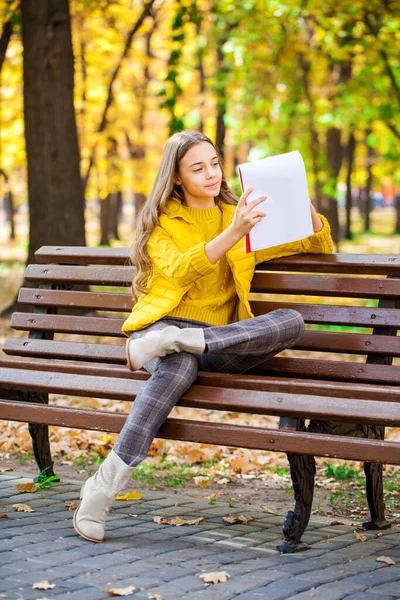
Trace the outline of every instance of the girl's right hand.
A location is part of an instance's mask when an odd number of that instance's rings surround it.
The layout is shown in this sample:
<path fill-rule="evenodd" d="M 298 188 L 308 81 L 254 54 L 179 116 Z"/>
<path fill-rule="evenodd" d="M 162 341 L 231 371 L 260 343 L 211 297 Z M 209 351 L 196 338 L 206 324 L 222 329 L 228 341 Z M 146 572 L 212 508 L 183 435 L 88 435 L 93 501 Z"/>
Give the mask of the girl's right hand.
<path fill-rule="evenodd" d="M 260 197 L 247 206 L 246 200 L 253 190 L 252 188 L 248 188 L 241 196 L 237 205 L 235 214 L 231 224 L 231 227 L 235 235 L 239 240 L 251 231 L 251 229 L 265 217 L 266 213 L 255 210 L 255 207 L 267 199 L 267 196 Z"/>

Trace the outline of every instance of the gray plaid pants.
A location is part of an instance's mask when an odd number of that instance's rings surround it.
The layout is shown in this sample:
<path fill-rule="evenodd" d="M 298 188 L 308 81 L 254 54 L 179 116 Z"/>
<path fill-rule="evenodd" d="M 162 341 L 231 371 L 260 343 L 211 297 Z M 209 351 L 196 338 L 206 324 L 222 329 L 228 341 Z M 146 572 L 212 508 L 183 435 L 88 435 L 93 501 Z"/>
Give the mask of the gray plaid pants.
<path fill-rule="evenodd" d="M 131 337 L 139 337 L 151 331 L 174 325 L 180 328 L 203 327 L 207 350 L 202 355 L 196 355 L 185 352 L 175 353 L 151 361 L 144 367 L 152 376 L 146 381 L 136 399 L 113 449 L 125 463 L 133 467 L 146 458 L 150 446 L 158 431 L 175 405 L 194 382 L 199 371 L 242 373 L 262 363 L 286 348 L 293 346 L 302 334 L 304 327 L 304 320 L 299 312 L 289 309 L 279 309 L 266 314 L 224 326 L 213 326 L 202 322 L 185 319 L 167 317 L 138 332 L 133 332 Z"/>

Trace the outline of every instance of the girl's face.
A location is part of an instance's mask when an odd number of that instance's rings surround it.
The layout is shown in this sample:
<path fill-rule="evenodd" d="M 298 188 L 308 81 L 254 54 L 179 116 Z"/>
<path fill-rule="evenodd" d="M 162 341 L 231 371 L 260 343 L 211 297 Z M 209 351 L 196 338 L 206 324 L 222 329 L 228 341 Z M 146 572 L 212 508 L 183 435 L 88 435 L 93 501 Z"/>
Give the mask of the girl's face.
<path fill-rule="evenodd" d="M 186 204 L 193 207 L 200 206 L 209 207 L 215 204 L 214 199 L 219 195 L 222 178 L 222 173 L 218 158 L 215 149 L 210 143 L 203 141 L 191 147 L 179 163 L 179 168 L 176 177 L 176 183 L 180 185 L 184 193 Z"/>

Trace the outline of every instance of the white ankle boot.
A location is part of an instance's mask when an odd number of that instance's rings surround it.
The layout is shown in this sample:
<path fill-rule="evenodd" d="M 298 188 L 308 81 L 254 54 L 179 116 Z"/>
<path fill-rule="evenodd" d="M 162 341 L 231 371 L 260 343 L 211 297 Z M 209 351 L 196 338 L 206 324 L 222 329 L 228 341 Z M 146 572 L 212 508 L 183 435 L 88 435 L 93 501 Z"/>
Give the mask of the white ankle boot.
<path fill-rule="evenodd" d="M 96 473 L 86 481 L 82 487 L 80 496 L 81 502 L 74 514 L 73 521 L 74 528 L 78 534 L 90 541 L 97 542 L 102 542 L 104 538 L 105 519 L 117 494 L 128 482 L 134 468 L 129 466 L 112 450 L 111 451 Z"/>
<path fill-rule="evenodd" d="M 156 331 L 151 331 L 143 336 L 136 339 L 127 338 L 126 347 L 127 365 L 131 371 L 138 370 L 155 358 L 162 357 L 175 352 L 187 352 L 195 354 L 201 354 L 205 349 L 204 333 L 202 328 L 191 328 L 181 329 L 175 326 L 170 326 Z"/>

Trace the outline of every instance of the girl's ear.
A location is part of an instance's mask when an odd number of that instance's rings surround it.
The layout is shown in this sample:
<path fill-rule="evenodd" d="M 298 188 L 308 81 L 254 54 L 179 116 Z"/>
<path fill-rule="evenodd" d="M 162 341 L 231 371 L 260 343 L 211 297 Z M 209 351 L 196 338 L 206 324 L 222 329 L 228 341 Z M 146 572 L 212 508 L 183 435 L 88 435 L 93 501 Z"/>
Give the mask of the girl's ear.
<path fill-rule="evenodd" d="M 181 180 L 176 174 L 175 178 L 175 182 L 177 185 L 181 185 Z"/>

